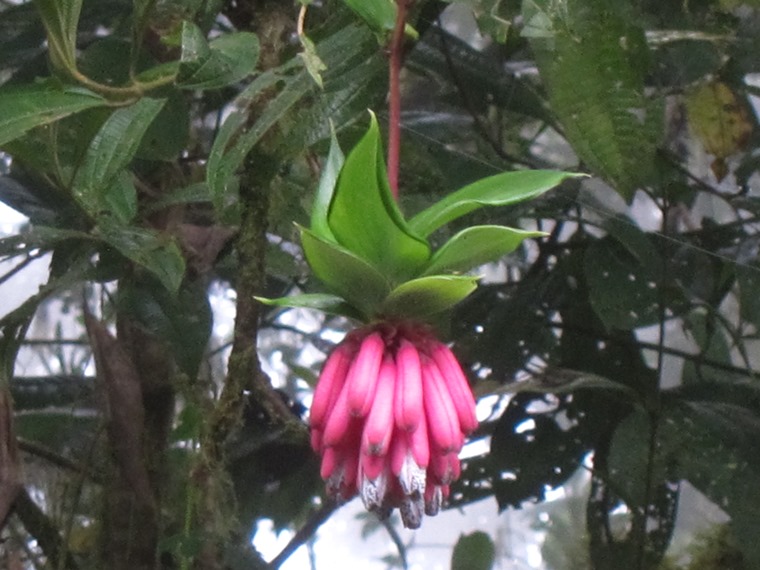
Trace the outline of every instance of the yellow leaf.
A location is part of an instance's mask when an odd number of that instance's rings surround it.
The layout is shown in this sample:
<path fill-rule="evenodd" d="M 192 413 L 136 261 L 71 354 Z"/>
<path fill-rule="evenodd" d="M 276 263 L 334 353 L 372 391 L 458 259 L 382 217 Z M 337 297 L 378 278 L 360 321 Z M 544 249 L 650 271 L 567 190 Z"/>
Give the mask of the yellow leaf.
<path fill-rule="evenodd" d="M 724 159 L 741 150 L 746 146 L 752 132 L 752 125 L 746 104 L 726 83 L 715 81 L 701 86 L 688 95 L 686 102 L 690 127 L 707 152 L 715 156 L 715 165 L 724 165 Z M 726 173 L 724 168 L 713 168 L 717 178 L 722 178 Z"/>

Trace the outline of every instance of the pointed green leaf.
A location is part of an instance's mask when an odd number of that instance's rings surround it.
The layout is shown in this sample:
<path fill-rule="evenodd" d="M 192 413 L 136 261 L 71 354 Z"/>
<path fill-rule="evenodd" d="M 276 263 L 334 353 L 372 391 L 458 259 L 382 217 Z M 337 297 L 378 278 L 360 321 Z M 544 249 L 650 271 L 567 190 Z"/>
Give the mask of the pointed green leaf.
<path fill-rule="evenodd" d="M 248 130 L 243 130 L 249 115 L 243 111 L 234 112 L 227 118 L 215 140 L 209 157 L 207 169 L 207 181 L 212 192 L 215 208 L 219 214 L 223 214 L 237 202 L 237 182 L 235 174 L 248 154 L 264 135 L 279 121 L 308 93 L 313 89 L 313 81 L 306 71 L 286 79 L 284 87 L 269 103 L 253 125 Z M 252 82 L 262 89 L 270 87 L 281 79 L 275 74 L 267 74 Z M 255 90 L 248 91 L 243 100 L 251 100 L 255 95 Z"/>
<path fill-rule="evenodd" d="M 259 44 L 257 35 L 247 32 L 225 34 L 208 43 L 202 31 L 194 23 L 186 21 L 183 25 L 182 34 L 182 52 L 177 82 L 180 87 L 190 89 L 207 89 L 220 88 L 237 82 L 254 72 L 258 60 Z"/>
<path fill-rule="evenodd" d="M 181 251 L 174 241 L 151 230 L 136 228 L 128 228 L 113 224 L 99 226 L 101 239 L 126 257 L 150 272 L 171 292 L 177 292 L 183 279 L 185 270 L 185 262 Z"/>
<path fill-rule="evenodd" d="M 67 116 L 89 108 L 105 105 L 105 100 L 96 94 L 83 89 L 72 89 L 60 90 L 46 84 L 18 88 L 6 88 L 0 89 L 0 146 L 21 136 L 32 128 L 51 123 Z"/>
<path fill-rule="evenodd" d="M 453 220 L 484 206 L 505 206 L 533 198 L 560 184 L 565 179 L 584 175 L 558 171 L 542 170 L 526 170 L 523 171 L 506 172 L 479 180 L 454 192 L 415 216 L 410 220 L 409 225 L 416 234 L 426 237 L 437 229 Z"/>
<path fill-rule="evenodd" d="M 345 157 L 341 149 L 333 130 L 331 134 L 331 143 L 328 156 L 323 166 L 319 184 L 312 209 L 311 222 L 311 230 L 321 237 L 331 240 L 335 239 L 328 223 L 328 214 L 330 205 L 341 169 L 345 161 Z"/>
<path fill-rule="evenodd" d="M 50 58 L 55 67 L 65 69 L 69 71 L 76 69 L 76 45 L 77 29 L 83 0 L 34 0 L 47 33 Z"/>
<path fill-rule="evenodd" d="M 121 170 L 114 178 L 111 184 L 104 190 L 103 197 L 103 203 L 108 211 L 113 214 L 118 221 L 127 224 L 133 220 L 137 213 L 138 206 L 137 201 L 137 194 L 131 174 L 125 170 Z"/>
<path fill-rule="evenodd" d="M 468 228 L 456 234 L 435 252 L 429 264 L 426 268 L 424 274 L 431 275 L 439 273 L 468 271 L 485 263 L 494 261 L 515 250 L 525 238 L 547 235 L 543 232 L 522 230 L 501 226 L 490 225 L 488 226 L 476 226 Z"/>
<path fill-rule="evenodd" d="M 268 306 L 294 308 L 301 308 L 318 310 L 325 313 L 347 317 L 361 320 L 362 317 L 360 313 L 340 297 L 329 294 L 314 293 L 312 294 L 303 294 L 273 299 L 261 297 L 254 297 L 260 302 Z"/>
<path fill-rule="evenodd" d="M 381 312 L 384 316 L 427 317 L 451 308 L 465 298 L 477 288 L 477 277 L 468 276 L 434 275 L 408 281 L 398 286 L 392 291 L 383 304 Z"/>
<path fill-rule="evenodd" d="M 350 153 L 340 174 L 328 215 L 328 222 L 334 236 L 339 243 L 373 265 L 392 280 L 402 281 L 416 274 L 430 256 L 430 249 L 427 242 L 410 231 L 398 208 L 389 188 L 382 152 L 379 127 L 373 113 L 368 131 Z"/>
<path fill-rule="evenodd" d="M 108 197 L 110 187 L 115 181 L 120 172 L 128 166 L 134 156 L 147 129 L 162 107 L 165 100 L 159 99 L 143 98 L 131 106 L 119 109 L 113 113 L 103 125 L 89 146 L 85 159 L 77 174 L 73 190 L 75 196 L 84 209 L 94 216 L 103 211 L 114 212 L 113 197 Z"/>
<path fill-rule="evenodd" d="M 307 260 L 315 275 L 334 293 L 343 298 L 366 316 L 372 316 L 390 291 L 390 286 L 387 280 L 378 270 L 361 258 L 339 245 L 325 240 L 309 230 L 300 227 L 302 244 Z"/>
<path fill-rule="evenodd" d="M 651 182 L 656 175 L 656 151 L 662 135 L 663 109 L 662 99 L 653 98 L 645 92 L 651 55 L 644 31 L 627 12 L 626 3 L 606 2 L 581 3 L 573 9 L 568 9 L 551 0 L 530 0 L 523 3 L 523 17 L 532 27 L 530 43 L 554 113 L 561 124 L 564 135 L 584 164 L 614 187 L 625 199 L 630 200 L 635 190 Z"/>

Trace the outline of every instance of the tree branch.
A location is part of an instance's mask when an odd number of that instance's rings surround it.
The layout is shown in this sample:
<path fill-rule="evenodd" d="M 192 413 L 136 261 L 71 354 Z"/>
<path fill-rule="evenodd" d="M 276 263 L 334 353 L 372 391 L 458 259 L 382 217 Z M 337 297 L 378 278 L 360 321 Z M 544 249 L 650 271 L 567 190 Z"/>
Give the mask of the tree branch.
<path fill-rule="evenodd" d="M 70 552 L 65 548 L 65 544 L 56 526 L 52 521 L 33 500 L 26 489 L 22 489 L 16 499 L 15 506 L 15 513 L 31 536 L 36 540 L 46 557 L 51 563 L 51 567 L 69 570 L 78 570 L 78 566 Z M 62 566 L 55 563 L 62 559 Z"/>
<path fill-rule="evenodd" d="M 332 501 L 324 503 L 321 508 L 313 514 L 303 527 L 302 526 L 279 554 L 269 563 L 270 570 L 276 570 L 301 546 L 308 541 L 321 525 L 325 523 L 338 508 L 340 506 L 335 502 Z"/>

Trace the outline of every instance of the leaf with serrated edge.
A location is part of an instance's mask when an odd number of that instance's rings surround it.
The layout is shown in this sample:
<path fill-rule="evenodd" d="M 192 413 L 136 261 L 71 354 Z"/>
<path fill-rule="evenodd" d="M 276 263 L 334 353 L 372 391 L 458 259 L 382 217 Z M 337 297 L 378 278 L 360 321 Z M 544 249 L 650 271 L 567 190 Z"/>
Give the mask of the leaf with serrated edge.
<path fill-rule="evenodd" d="M 502 173 L 476 181 L 447 196 L 415 216 L 409 221 L 409 225 L 414 232 L 424 237 L 453 220 L 484 206 L 505 206 L 533 198 L 553 188 L 566 179 L 585 175 L 558 171 L 542 170 L 527 170 Z"/>
<path fill-rule="evenodd" d="M 476 289 L 478 277 L 469 276 L 433 275 L 408 281 L 395 288 L 388 296 L 382 306 L 381 312 L 384 316 L 427 317 L 451 308 L 465 298 Z"/>
<path fill-rule="evenodd" d="M 103 225 L 98 228 L 103 240 L 129 259 L 154 274 L 168 290 L 174 292 L 178 290 L 184 276 L 185 262 L 182 253 L 176 243 L 148 229 L 122 227 L 115 225 Z"/>
<path fill-rule="evenodd" d="M 110 212 L 110 206 L 104 195 L 121 170 L 128 166 L 137 150 L 144 134 L 166 101 L 162 99 L 143 98 L 131 106 L 119 109 L 113 113 L 103 125 L 89 146 L 83 165 L 78 171 L 73 190 L 75 196 L 81 205 L 92 215 L 98 215 L 102 208 Z"/>
<path fill-rule="evenodd" d="M 44 85 L 36 86 L 17 88 L 6 88 L 0 89 L 0 146 L 21 136 L 32 128 L 51 123 L 70 115 L 90 108 L 104 105 L 106 101 L 99 96 L 83 89 L 58 90 Z"/>
<path fill-rule="evenodd" d="M 546 236 L 546 232 L 521 230 L 502 226 L 489 225 L 470 227 L 456 234 L 435 252 L 430 262 L 424 271 L 424 275 L 432 275 L 441 273 L 467 271 L 486 263 L 495 261 L 516 249 L 524 239 L 532 237 Z"/>
<path fill-rule="evenodd" d="M 222 35 L 208 44 L 200 29 L 194 24 L 187 21 L 183 23 L 181 61 L 177 77 L 177 85 L 186 89 L 207 89 L 220 88 L 237 82 L 254 72 L 258 58 L 259 44 L 256 34 L 247 32 L 240 32 Z"/>

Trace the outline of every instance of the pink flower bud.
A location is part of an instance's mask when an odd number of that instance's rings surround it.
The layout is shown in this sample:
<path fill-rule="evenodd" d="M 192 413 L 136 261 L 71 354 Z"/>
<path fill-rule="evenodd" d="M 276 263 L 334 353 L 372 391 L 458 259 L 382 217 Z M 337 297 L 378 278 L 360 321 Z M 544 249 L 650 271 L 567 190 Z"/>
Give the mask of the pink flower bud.
<path fill-rule="evenodd" d="M 378 455 L 383 456 L 387 454 L 393 431 L 393 414 L 394 392 L 396 385 L 396 367 L 392 356 L 386 354 L 380 369 L 375 396 L 364 426 L 362 445 L 362 452 L 368 455 Z"/>
<path fill-rule="evenodd" d="M 344 384 L 351 361 L 352 352 L 351 347 L 348 343 L 342 343 L 329 356 L 320 375 L 315 391 L 310 411 L 310 425 L 314 428 L 323 428 L 328 412 L 334 405 Z"/>
<path fill-rule="evenodd" d="M 347 402 L 350 413 L 354 416 L 362 418 L 366 416 L 370 409 L 375 392 L 379 371 L 385 348 L 385 344 L 379 332 L 374 332 L 366 337 L 362 342 L 359 351 L 350 368 L 346 380 L 346 385 L 348 389 L 348 398 Z"/>
<path fill-rule="evenodd" d="M 455 408 L 451 396 L 435 363 L 424 357 L 422 364 L 423 387 L 425 411 L 428 422 L 428 434 L 431 441 L 439 450 L 446 452 L 460 450 L 462 443 L 462 436 Z"/>
<path fill-rule="evenodd" d="M 422 392 L 422 381 L 420 359 L 417 349 L 413 344 L 405 339 L 402 339 L 397 354 L 396 359 L 398 370 L 398 386 L 395 396 L 395 417 L 396 425 L 401 429 L 407 431 L 415 431 L 424 418 L 424 408 Z"/>
<path fill-rule="evenodd" d="M 451 399 L 454 404 L 461 429 L 465 433 L 471 433 L 477 428 L 478 424 L 475 408 L 476 404 L 469 384 L 455 356 L 447 346 L 441 343 L 436 343 L 431 355 L 440 372 L 451 395 Z"/>

